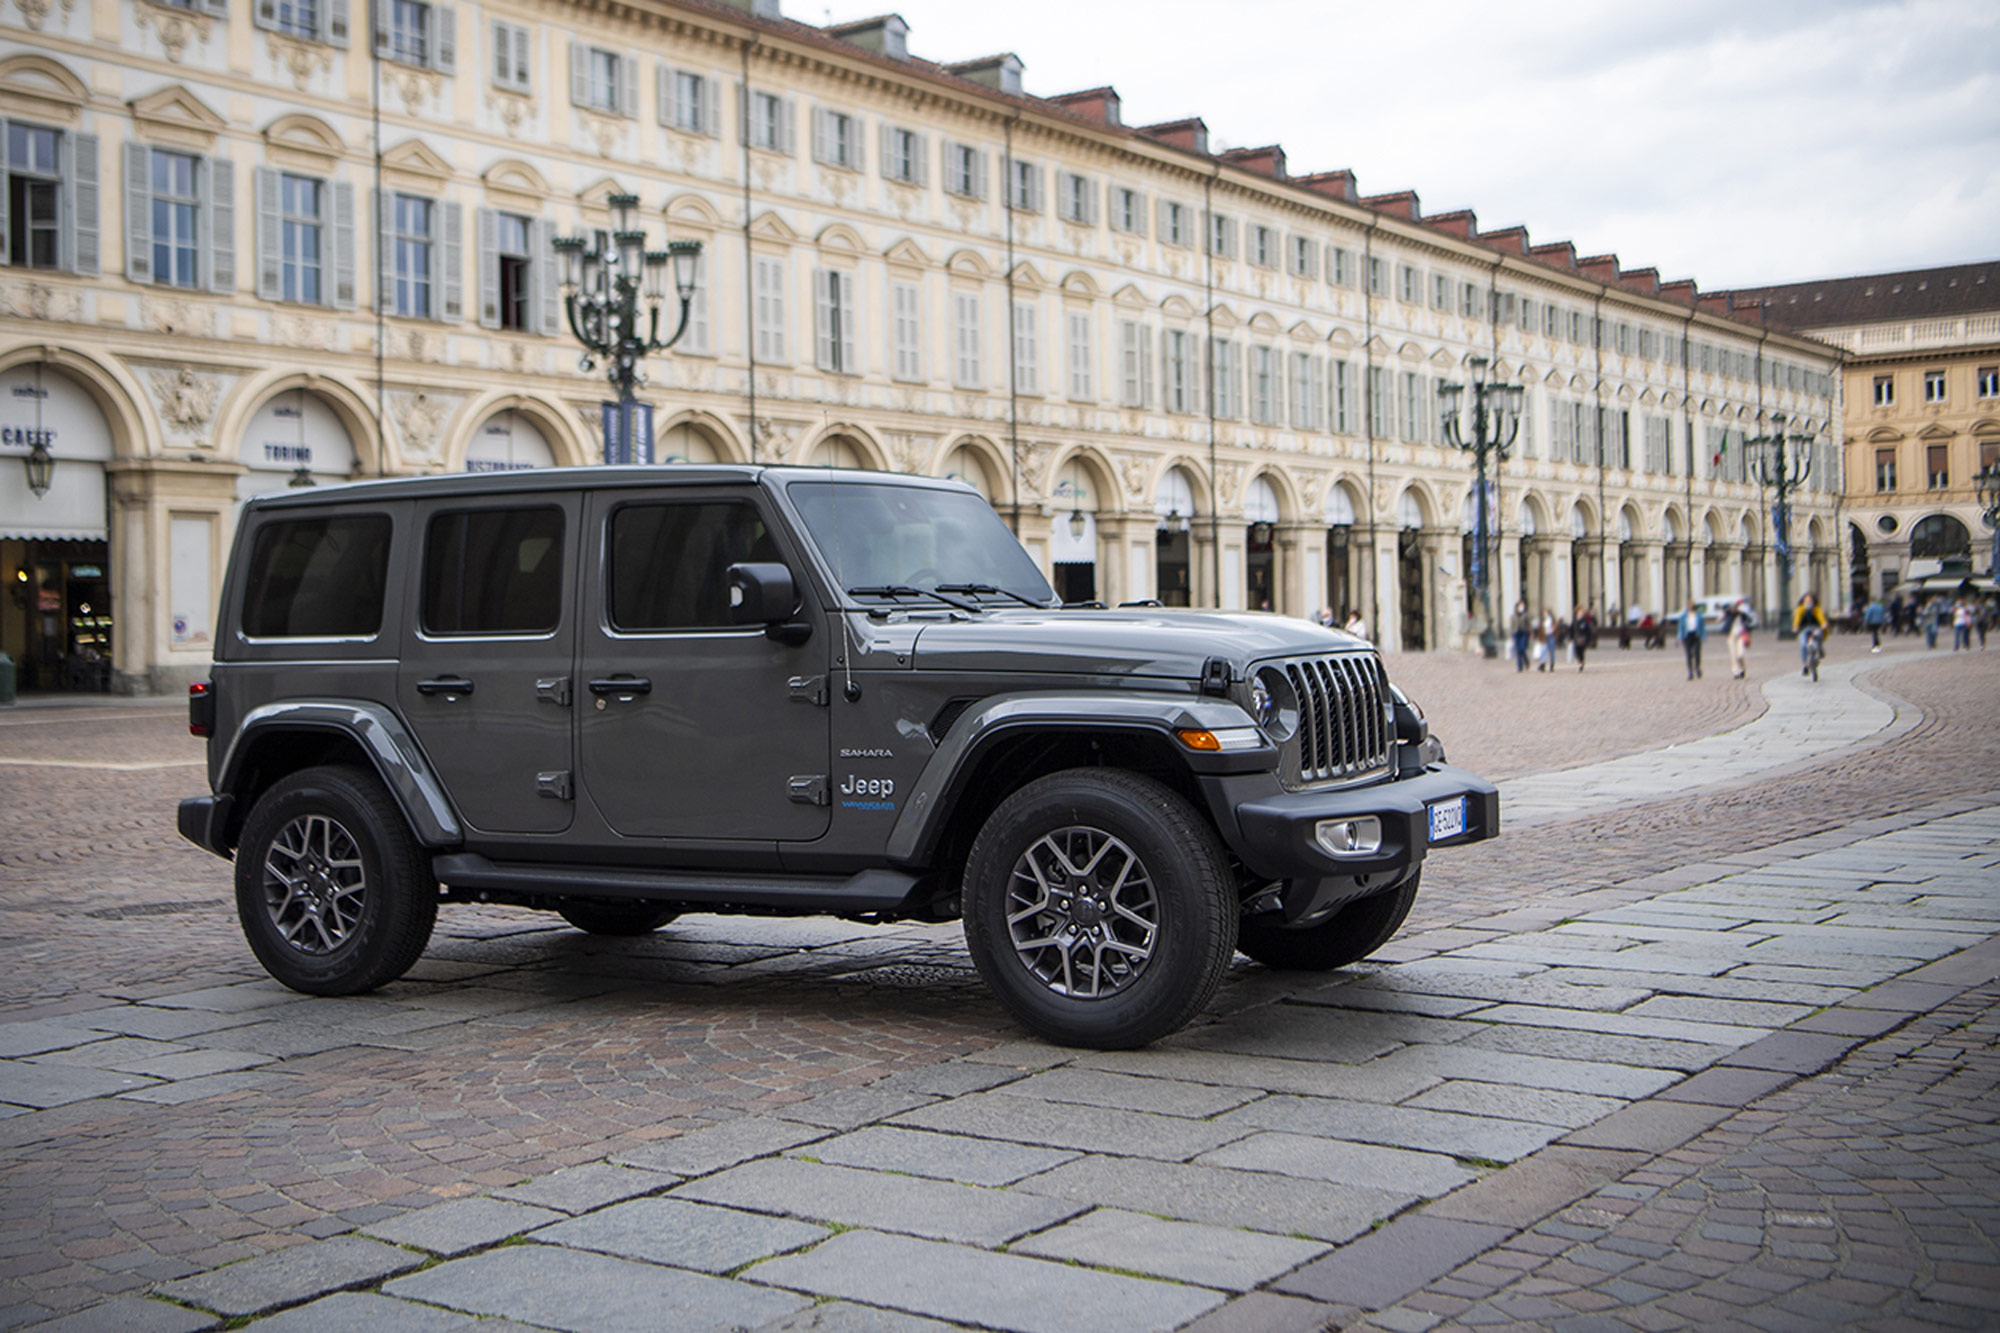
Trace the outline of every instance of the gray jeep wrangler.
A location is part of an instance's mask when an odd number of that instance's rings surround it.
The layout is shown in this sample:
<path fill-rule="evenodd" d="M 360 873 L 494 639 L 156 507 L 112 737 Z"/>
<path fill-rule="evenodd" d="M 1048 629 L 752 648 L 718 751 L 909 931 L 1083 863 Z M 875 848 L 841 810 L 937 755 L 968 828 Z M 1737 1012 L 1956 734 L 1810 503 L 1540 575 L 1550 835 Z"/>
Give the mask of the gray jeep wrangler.
<path fill-rule="evenodd" d="M 1427 851 L 1495 836 L 1499 802 L 1494 787 L 1453 767 L 1364 641 L 1273 615 L 1065 606 L 988 503 L 960 483 L 882 474 L 741 466 L 559 470 L 370 482 L 261 497 L 246 503 L 226 578 L 212 679 L 192 688 L 191 728 L 207 738 L 210 793 L 180 803 L 180 832 L 235 865 L 237 908 L 251 949 L 277 980 L 314 995 L 364 992 L 404 974 L 426 947 L 439 903 L 477 900 L 552 911 L 586 932 L 635 936 L 688 911 L 829 914 L 867 921 L 962 919 L 970 953 L 987 984 L 1024 1027 L 1060 1044 L 1135 1047 L 1178 1029 L 1206 1005 L 1237 949 L 1274 968 L 1334 969 L 1389 940 L 1409 912 Z"/>

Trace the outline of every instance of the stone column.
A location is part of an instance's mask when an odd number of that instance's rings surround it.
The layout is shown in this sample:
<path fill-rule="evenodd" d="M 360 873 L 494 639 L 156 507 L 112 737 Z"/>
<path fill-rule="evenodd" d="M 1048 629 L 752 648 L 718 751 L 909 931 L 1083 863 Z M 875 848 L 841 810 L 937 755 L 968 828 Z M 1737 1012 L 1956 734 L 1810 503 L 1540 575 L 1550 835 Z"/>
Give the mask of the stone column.
<path fill-rule="evenodd" d="M 223 574 L 234 533 L 235 480 L 245 469 L 232 463 L 148 459 L 108 461 L 113 629 L 113 689 L 120 694 L 175 694 L 208 674 Z M 179 560 L 190 567 L 176 568 L 175 521 L 182 520 Z M 175 606 L 176 590 L 206 605 Z"/>
<path fill-rule="evenodd" d="M 1658 615 L 1666 606 L 1666 543 L 1648 540 L 1639 543 L 1644 577 L 1640 584 L 1647 609 Z"/>

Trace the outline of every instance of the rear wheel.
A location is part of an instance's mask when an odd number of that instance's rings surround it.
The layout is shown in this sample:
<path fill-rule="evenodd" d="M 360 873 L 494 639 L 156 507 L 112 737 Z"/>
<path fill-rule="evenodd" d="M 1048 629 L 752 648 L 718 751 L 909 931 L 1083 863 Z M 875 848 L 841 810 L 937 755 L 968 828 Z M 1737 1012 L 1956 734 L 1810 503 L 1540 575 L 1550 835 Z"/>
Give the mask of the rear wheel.
<path fill-rule="evenodd" d="M 1350 903 L 1321 924 L 1301 929 L 1288 929 L 1252 918 L 1241 922 L 1237 948 L 1256 961 L 1278 970 L 1330 971 L 1368 956 L 1384 945 L 1398 932 L 1412 907 L 1420 882 L 1420 871 L 1397 888 Z"/>
<path fill-rule="evenodd" d="M 236 893 L 240 922 L 253 952 L 273 977 L 294 990 L 317 995 L 344 995 L 369 991 L 402 975 L 418 959 L 430 938 L 437 908 L 437 888 L 426 854 L 412 836 L 398 808 L 373 774 L 358 768 L 329 766 L 304 770 L 280 781 L 258 800 L 245 823 L 236 855 Z"/>
<path fill-rule="evenodd" d="M 1059 1044 L 1112 1049 L 1140 1046 L 1183 1027 L 1212 997 L 1234 951 L 1237 908 L 1224 854 L 1213 831 L 1178 794 L 1155 780 L 1118 770 L 1076 769 L 1045 776 L 1011 795 L 991 816 L 970 849 L 964 880 L 965 928 L 970 951 L 986 983 L 1017 1020 L 1036 1034 Z"/>
<path fill-rule="evenodd" d="M 571 901 L 557 908 L 558 914 L 574 928 L 596 935 L 628 937 L 645 935 L 674 920 L 679 915 L 678 911 L 643 902 Z"/>

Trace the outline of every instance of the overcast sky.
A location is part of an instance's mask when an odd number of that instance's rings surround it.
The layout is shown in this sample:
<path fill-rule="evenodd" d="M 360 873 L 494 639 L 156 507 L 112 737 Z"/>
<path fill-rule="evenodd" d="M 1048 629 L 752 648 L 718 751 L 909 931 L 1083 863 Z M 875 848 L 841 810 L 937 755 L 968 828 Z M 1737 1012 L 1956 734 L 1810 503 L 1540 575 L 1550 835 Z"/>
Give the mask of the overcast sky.
<path fill-rule="evenodd" d="M 1615 250 L 1625 268 L 1657 266 L 1664 281 L 1692 276 L 1705 290 L 1968 262 L 2000 256 L 2000 0 L 1390 0 L 1002 0 L 784 0 L 787 16 L 814 24 L 865 17 L 892 7 L 910 23 L 912 53 L 945 63 L 1010 50 L 1024 61 L 1026 91 L 1047 96 L 1108 83 L 1118 88 L 1129 126 L 1201 115 L 1217 148 L 1283 143 L 1294 174 L 1349 167 L 1365 195 L 1416 189 L 1426 214 L 1473 207 L 1484 230 L 1525 223 L 1535 244 L 1571 239 L 1583 255 Z"/>

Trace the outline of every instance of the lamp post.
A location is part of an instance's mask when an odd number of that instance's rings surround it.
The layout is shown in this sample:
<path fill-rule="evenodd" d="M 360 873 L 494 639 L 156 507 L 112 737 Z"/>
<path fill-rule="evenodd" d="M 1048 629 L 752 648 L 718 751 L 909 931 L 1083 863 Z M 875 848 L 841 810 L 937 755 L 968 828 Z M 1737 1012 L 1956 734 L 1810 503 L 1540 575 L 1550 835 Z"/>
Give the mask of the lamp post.
<path fill-rule="evenodd" d="M 667 241 L 665 249 L 648 250 L 644 231 L 633 225 L 632 213 L 640 201 L 637 195 L 615 194 L 607 200 L 615 215 L 614 229 L 555 239 L 553 244 L 562 261 L 562 285 L 569 328 L 586 349 L 579 366 L 588 373 L 601 360 L 618 401 L 605 404 L 605 462 L 650 462 L 650 447 L 649 410 L 642 411 L 633 393 L 645 380 L 639 366 L 645 356 L 675 346 L 687 329 L 696 284 L 701 244 L 693 241 Z M 680 313 L 672 334 L 662 340 L 659 335 L 666 272 L 670 265 Z M 644 299 L 646 320 L 642 331 L 640 301 Z"/>
<path fill-rule="evenodd" d="M 1760 484 L 1773 490 L 1772 522 L 1779 567 L 1780 587 L 1776 619 L 1778 636 L 1783 640 L 1795 637 L 1790 616 L 1792 604 L 1791 590 L 1792 554 L 1789 533 L 1791 495 L 1812 475 L 1814 434 L 1809 430 L 1786 430 L 1787 418 L 1782 414 L 1772 414 L 1770 431 L 1745 440 L 1745 454 Z"/>
<path fill-rule="evenodd" d="M 1468 386 L 1455 383 L 1441 383 L 1438 388 L 1446 442 L 1474 456 L 1476 478 L 1475 555 L 1471 572 L 1474 589 L 1480 598 L 1484 621 L 1480 633 L 1481 653 L 1488 659 L 1498 656 L 1498 639 L 1493 616 L 1490 580 L 1490 522 L 1487 479 L 1488 454 L 1498 462 L 1504 461 L 1518 433 L 1524 389 L 1518 384 L 1487 380 L 1488 358 L 1476 356 L 1469 359 L 1471 399 L 1471 438 L 1462 432 L 1459 396 Z"/>
<path fill-rule="evenodd" d="M 1991 535 L 1991 553 L 1989 563 L 1989 577 L 2000 583 L 2000 461 L 1981 470 L 1974 476 L 1982 509 L 1982 521 Z"/>

